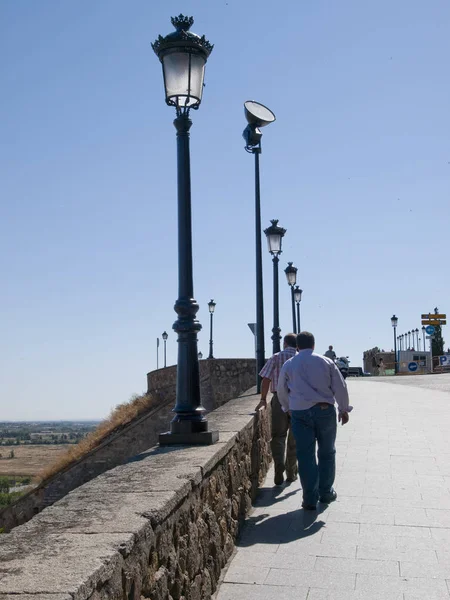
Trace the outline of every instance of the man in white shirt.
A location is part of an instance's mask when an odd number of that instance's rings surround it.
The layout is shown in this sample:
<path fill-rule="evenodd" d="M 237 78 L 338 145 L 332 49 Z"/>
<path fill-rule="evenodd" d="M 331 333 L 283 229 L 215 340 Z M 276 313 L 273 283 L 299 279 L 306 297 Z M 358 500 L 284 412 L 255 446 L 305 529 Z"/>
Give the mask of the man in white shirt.
<path fill-rule="evenodd" d="M 339 419 L 344 426 L 349 420 L 350 407 L 347 386 L 338 369 L 331 359 L 314 353 L 315 339 L 310 332 L 302 332 L 297 337 L 298 354 L 283 364 L 279 377 L 277 390 L 278 398 L 283 410 L 291 413 L 291 425 L 296 443 L 298 468 L 303 491 L 303 501 L 302 505 L 305 510 L 315 510 L 318 501 L 329 503 L 336 499 L 337 495 L 333 487 L 335 476 L 335 443 L 337 426 L 336 419 L 335 400 L 339 409 Z M 316 458 L 316 441 L 318 448 L 317 452 L 318 464 Z"/>

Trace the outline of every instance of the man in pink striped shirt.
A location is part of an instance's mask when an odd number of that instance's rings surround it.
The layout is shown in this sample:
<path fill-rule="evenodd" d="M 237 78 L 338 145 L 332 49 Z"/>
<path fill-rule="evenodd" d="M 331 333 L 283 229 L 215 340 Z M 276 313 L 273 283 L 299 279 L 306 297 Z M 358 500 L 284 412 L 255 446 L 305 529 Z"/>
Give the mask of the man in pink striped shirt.
<path fill-rule="evenodd" d="M 271 402 L 271 427 L 272 431 L 271 448 L 275 469 L 274 485 L 283 485 L 285 470 L 287 483 L 296 480 L 298 471 L 297 464 L 295 440 L 290 427 L 290 416 L 282 410 L 277 394 L 279 374 L 284 363 L 296 355 L 296 335 L 292 333 L 285 336 L 283 342 L 283 351 L 275 354 L 270 358 L 259 373 L 262 378 L 261 391 L 261 399 L 255 410 L 266 408 L 269 388 L 273 395 Z"/>

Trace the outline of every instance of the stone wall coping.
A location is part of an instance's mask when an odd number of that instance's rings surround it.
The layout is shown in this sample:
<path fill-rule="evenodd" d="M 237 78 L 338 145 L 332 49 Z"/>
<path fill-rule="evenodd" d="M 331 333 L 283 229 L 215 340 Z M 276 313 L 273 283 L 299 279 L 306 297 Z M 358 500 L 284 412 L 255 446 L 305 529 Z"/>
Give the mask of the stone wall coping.
<path fill-rule="evenodd" d="M 21 600 L 56 600 L 86 600 L 107 581 L 120 574 L 124 560 L 143 539 L 153 535 L 153 530 L 178 508 L 190 493 L 217 465 L 237 443 L 240 433 L 254 426 L 255 416 L 254 409 L 259 399 L 254 388 L 209 414 L 210 429 L 218 429 L 220 433 L 219 443 L 209 446 L 192 446 L 152 447 L 125 464 L 108 471 L 73 491 L 52 506 L 44 510 L 27 523 L 16 528 L 10 533 L 0 535 L 0 600 L 12 597 Z"/>
<path fill-rule="evenodd" d="M 214 357 L 214 359 L 203 359 L 199 360 L 199 365 L 206 364 L 213 366 L 215 364 L 219 364 L 231 362 L 248 361 L 255 361 L 255 357 L 249 358 L 222 358 Z M 172 370 L 176 370 L 177 365 L 175 363 L 174 365 L 170 365 L 148 372 L 146 376 L 150 375 L 162 373 L 168 371 L 168 369 Z"/>

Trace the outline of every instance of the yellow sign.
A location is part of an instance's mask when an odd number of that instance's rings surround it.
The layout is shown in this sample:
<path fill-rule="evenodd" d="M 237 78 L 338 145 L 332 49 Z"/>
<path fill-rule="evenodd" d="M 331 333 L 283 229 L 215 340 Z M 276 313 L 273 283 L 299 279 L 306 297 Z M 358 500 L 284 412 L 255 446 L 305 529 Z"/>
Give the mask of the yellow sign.
<path fill-rule="evenodd" d="M 424 325 L 431 325 L 435 326 L 446 325 L 446 320 L 438 320 L 440 321 L 434 320 L 422 320 L 421 324 Z"/>
<path fill-rule="evenodd" d="M 421 317 L 422 319 L 431 320 L 435 320 L 446 319 L 446 314 L 437 314 L 429 313 L 427 314 L 422 314 Z"/>

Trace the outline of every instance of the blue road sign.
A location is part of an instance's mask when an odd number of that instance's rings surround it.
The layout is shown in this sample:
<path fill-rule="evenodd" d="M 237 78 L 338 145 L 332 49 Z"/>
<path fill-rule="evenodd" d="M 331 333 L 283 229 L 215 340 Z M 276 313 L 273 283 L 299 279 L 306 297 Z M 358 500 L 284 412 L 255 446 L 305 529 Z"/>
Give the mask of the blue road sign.
<path fill-rule="evenodd" d="M 412 372 L 413 372 L 417 371 L 418 367 L 418 364 L 415 362 L 410 362 L 408 365 L 408 370 Z"/>
<path fill-rule="evenodd" d="M 427 335 L 433 335 L 435 332 L 435 327 L 431 325 L 429 325 L 428 327 L 427 325 L 425 332 L 426 330 Z"/>

